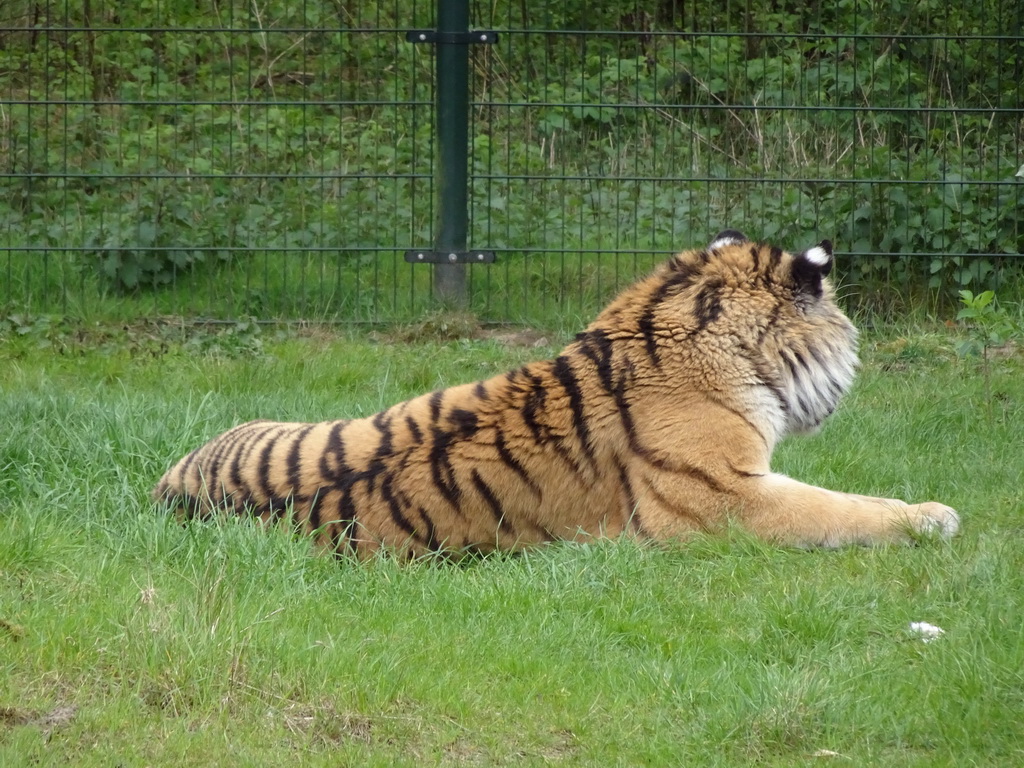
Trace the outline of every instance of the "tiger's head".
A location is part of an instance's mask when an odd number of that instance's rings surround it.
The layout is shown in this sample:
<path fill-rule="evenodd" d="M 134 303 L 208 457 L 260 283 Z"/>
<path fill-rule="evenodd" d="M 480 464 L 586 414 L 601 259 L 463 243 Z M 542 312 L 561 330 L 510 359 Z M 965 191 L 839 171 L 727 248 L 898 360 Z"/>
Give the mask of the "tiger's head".
<path fill-rule="evenodd" d="M 828 276 L 834 264 L 832 245 L 827 239 L 802 252 L 790 253 L 772 245 L 753 242 L 737 230 L 725 230 L 705 248 L 681 252 L 608 306 L 590 327 L 633 337 L 635 363 L 651 366 L 650 373 L 682 377 L 686 387 L 742 397 L 749 409 L 766 415 L 775 426 L 776 436 L 817 430 L 852 384 L 857 363 L 857 331 L 838 306 Z"/>

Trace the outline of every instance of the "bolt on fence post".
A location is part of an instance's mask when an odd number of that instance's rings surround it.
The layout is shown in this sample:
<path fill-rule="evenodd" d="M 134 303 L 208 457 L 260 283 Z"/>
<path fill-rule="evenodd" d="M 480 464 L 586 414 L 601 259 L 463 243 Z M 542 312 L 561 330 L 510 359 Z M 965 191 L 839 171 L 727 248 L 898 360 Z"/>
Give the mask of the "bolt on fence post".
<path fill-rule="evenodd" d="M 466 250 L 468 225 L 468 189 L 469 45 L 440 42 L 436 48 L 436 125 L 438 144 L 436 197 L 437 225 L 434 244 L 437 254 L 456 253 Z M 443 263 L 434 264 L 433 285 L 435 295 L 443 304 L 461 308 L 467 304 L 466 265 L 461 263 Z M 437 33 L 442 40 L 455 35 L 467 35 L 469 30 L 469 0 L 438 0 Z"/>

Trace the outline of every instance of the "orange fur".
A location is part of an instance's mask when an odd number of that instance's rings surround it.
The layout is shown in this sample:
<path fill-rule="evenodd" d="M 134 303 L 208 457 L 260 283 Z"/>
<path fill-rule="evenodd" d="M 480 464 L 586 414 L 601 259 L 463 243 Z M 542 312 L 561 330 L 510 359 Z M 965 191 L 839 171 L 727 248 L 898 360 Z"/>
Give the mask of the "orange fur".
<path fill-rule="evenodd" d="M 401 554 L 518 548 L 555 540 L 628 535 L 665 541 L 723 528 L 731 519 L 766 539 L 800 546 L 907 540 L 912 531 L 956 532 L 959 522 L 955 511 L 938 503 L 915 504 L 826 491 L 771 472 L 769 464 L 774 445 L 786 434 L 816 429 L 851 383 L 856 363 L 856 331 L 836 305 L 827 277 L 833 261 L 829 242 L 795 255 L 727 230 L 707 248 L 679 253 L 647 278 L 622 292 L 556 359 L 536 362 L 490 379 L 423 395 L 365 419 L 305 424 L 256 421 L 229 430 L 179 461 L 157 484 L 153 495 L 192 516 L 223 510 L 252 514 L 266 521 L 287 519 L 333 550 L 365 556 L 382 548 Z"/>

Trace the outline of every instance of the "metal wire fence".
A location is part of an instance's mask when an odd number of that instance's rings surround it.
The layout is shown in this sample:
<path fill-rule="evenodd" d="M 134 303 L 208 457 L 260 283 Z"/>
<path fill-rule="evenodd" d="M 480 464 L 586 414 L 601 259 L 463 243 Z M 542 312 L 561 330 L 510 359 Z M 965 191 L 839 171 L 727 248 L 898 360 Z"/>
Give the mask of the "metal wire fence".
<path fill-rule="evenodd" d="M 775 3 L 753 12 L 748 4 L 633 0 L 601 4 L 550 2 L 471 6 L 471 28 L 498 32 L 495 44 L 469 46 L 468 248 L 495 252 L 495 262 L 464 267 L 466 306 L 484 320 L 541 322 L 591 311 L 613 291 L 673 251 L 701 244 L 726 226 L 796 249 L 830 237 L 841 254 L 841 276 L 848 301 L 894 312 L 915 301 L 949 302 L 959 287 L 1000 286 L 1019 277 L 1024 246 L 1024 7 L 1013 0 L 985 0 L 969 4 Z M 407 42 L 407 30 L 435 28 L 435 6 L 418 0 L 220 0 L 212 4 L 163 0 L 99 7 L 88 0 L 10 0 L 0 11 L 0 313 L 56 313 L 74 317 L 174 315 L 368 321 L 410 320 L 435 306 L 431 265 L 405 262 L 406 251 L 432 249 L 440 222 L 439 180 L 449 171 L 437 163 L 436 47 Z"/>

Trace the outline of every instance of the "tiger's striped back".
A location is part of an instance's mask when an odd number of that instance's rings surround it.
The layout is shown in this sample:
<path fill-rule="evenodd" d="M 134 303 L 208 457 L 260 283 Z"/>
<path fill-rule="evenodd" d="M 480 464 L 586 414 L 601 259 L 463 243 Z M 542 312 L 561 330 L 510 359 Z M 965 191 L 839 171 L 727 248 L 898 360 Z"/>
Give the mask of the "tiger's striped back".
<path fill-rule="evenodd" d="M 385 545 L 413 554 L 446 550 L 511 548 L 597 532 L 621 533 L 621 524 L 608 531 L 616 509 L 629 505 L 629 498 L 615 499 L 616 486 L 601 472 L 608 450 L 595 448 L 582 420 L 575 421 L 570 413 L 582 394 L 567 361 L 536 363 L 480 383 L 439 391 L 404 402 L 366 419 L 303 424 L 256 421 L 235 427 L 183 459 L 162 478 L 154 492 L 157 497 L 173 501 L 191 516 L 205 516 L 217 508 L 254 515 L 268 523 L 287 520 L 316 535 L 320 542 L 336 550 L 367 554 Z M 573 507 L 589 496 L 589 514 L 560 520 L 559 510 Z"/>

